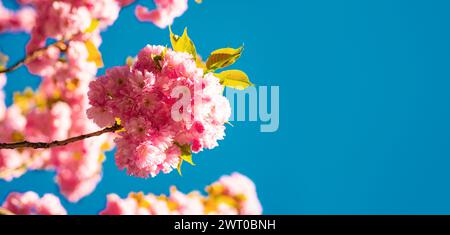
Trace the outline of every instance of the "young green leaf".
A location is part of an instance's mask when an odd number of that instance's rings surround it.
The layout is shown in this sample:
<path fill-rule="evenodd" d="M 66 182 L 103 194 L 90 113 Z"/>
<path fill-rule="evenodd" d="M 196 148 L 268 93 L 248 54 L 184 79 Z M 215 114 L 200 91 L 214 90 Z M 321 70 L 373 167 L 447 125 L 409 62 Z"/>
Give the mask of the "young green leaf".
<path fill-rule="evenodd" d="M 190 145 L 186 144 L 186 145 L 181 146 L 180 151 L 181 149 L 181 153 L 180 158 L 185 161 L 194 166 L 196 166 L 195 165 L 192 160 L 192 156 L 191 149 Z"/>
<path fill-rule="evenodd" d="M 181 170 L 181 166 L 183 162 L 184 161 L 185 161 L 194 166 L 195 166 L 195 163 L 193 163 L 192 158 L 191 146 L 189 144 L 181 145 L 177 143 L 175 143 L 180 149 L 181 152 L 179 164 L 178 163 L 177 169 L 179 174 L 182 175 Z"/>
<path fill-rule="evenodd" d="M 181 37 L 177 35 L 173 34 L 173 33 L 170 26 L 169 25 L 170 37 L 170 38 L 173 50 L 179 52 L 185 52 L 191 54 L 194 60 L 196 60 L 197 54 L 195 46 L 191 39 L 189 37 L 187 32 L 187 28 L 185 28 L 182 36 Z"/>
<path fill-rule="evenodd" d="M 214 75 L 220 79 L 220 83 L 225 86 L 234 88 L 239 90 L 243 90 L 249 86 L 253 86 L 254 84 L 250 82 L 250 81 L 247 75 L 243 71 L 237 70 L 228 70 Z"/>
<path fill-rule="evenodd" d="M 180 159 L 180 160 L 177 166 L 177 170 L 180 176 L 182 176 L 181 167 L 183 162 L 184 161 Z"/>
<path fill-rule="evenodd" d="M 179 40 L 180 37 L 179 36 L 174 34 L 172 30 L 170 24 L 169 27 L 170 39 L 173 50 L 176 47 L 173 45 L 176 45 L 178 40 Z"/>
<path fill-rule="evenodd" d="M 232 48 L 224 48 L 213 51 L 208 58 L 206 62 L 206 66 L 208 70 L 215 71 L 215 70 L 229 66 L 235 63 L 238 58 L 240 57 L 243 50 L 243 47 L 241 47 L 236 49 Z"/>
<path fill-rule="evenodd" d="M 167 48 L 163 48 L 165 49 L 158 55 L 152 55 L 152 59 L 159 70 L 163 69 L 162 68 L 162 64 L 161 63 L 163 60 L 167 52 Z"/>
<path fill-rule="evenodd" d="M 85 41 L 85 46 L 88 52 L 88 56 L 87 61 L 94 62 L 98 68 L 103 67 L 103 62 L 101 54 L 95 45 L 92 41 L 88 40 L 89 41 Z"/>

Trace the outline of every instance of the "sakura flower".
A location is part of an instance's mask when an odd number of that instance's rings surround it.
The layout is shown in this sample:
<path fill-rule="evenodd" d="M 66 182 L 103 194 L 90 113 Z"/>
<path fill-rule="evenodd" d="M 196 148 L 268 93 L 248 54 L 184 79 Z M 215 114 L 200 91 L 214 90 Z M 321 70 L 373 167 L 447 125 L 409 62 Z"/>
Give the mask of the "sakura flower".
<path fill-rule="evenodd" d="M 37 26 L 39 27 L 34 30 L 42 30 L 43 34 L 49 37 L 59 39 L 65 38 L 69 38 L 73 35 L 83 31 L 89 27 L 91 23 L 91 16 L 88 8 L 83 6 L 79 7 L 73 7 L 70 3 L 62 1 L 52 1 L 47 3 L 42 3 L 37 5 L 38 9 L 38 16 L 37 21 L 41 23 Z"/>
<path fill-rule="evenodd" d="M 2 149 L 0 152 L 0 178 L 10 181 L 10 180 L 21 175 L 26 171 L 27 165 L 31 160 L 31 157 L 28 151 L 21 152 L 14 150 Z M 10 142 L 24 139 L 23 138 L 23 134 L 26 123 L 25 117 L 21 114 L 20 109 L 16 106 L 12 106 L 7 109 L 0 123 L 0 142 Z"/>
<path fill-rule="evenodd" d="M 62 140 L 67 138 L 71 124 L 70 113 L 71 115 L 71 110 L 67 103 L 62 102 L 58 102 L 48 111 L 44 111 L 40 109 L 35 109 L 30 112 L 27 116 L 27 121 L 25 129 L 25 136 L 27 136 L 27 140 L 35 142 L 48 142 L 54 140 Z M 42 126 L 42 120 L 46 120 L 46 124 Z"/>
<path fill-rule="evenodd" d="M 35 8 L 36 14 L 36 20 L 37 24 L 33 27 L 30 40 L 27 46 L 27 53 L 31 53 L 45 46 L 48 39 L 65 40 L 71 40 L 67 55 L 72 54 L 70 63 L 73 65 L 74 58 L 77 62 L 87 63 L 86 57 L 80 49 L 80 44 L 84 46 L 84 42 L 91 41 L 97 48 L 101 42 L 100 31 L 106 28 L 114 23 L 118 16 L 120 9 L 119 3 L 115 0 L 59 0 L 55 1 L 51 0 L 32 1 L 25 1 Z M 61 48 L 51 47 L 32 61 L 28 61 L 27 66 L 30 70 L 34 74 L 46 77 L 52 76 L 54 72 L 58 70 L 57 66 L 65 63 L 60 60 Z M 96 73 L 95 69 L 84 67 L 90 72 Z M 74 68 L 79 70 L 79 66 Z M 76 55 L 80 55 L 79 59 Z"/>
<path fill-rule="evenodd" d="M 52 156 L 51 163 L 56 169 L 56 181 L 60 188 L 62 194 L 71 202 L 76 202 L 88 195 L 93 191 L 101 179 L 102 173 L 102 164 L 105 158 L 104 152 L 112 149 L 113 145 L 112 135 L 103 135 L 87 139 L 61 147 L 51 149 Z M 86 108 L 84 106 L 88 104 L 77 102 L 69 102 L 72 106 L 71 118 L 70 116 L 71 124 L 69 131 L 71 136 L 76 136 L 85 133 L 91 132 L 97 129 L 96 125 L 87 118 L 85 112 Z"/>
<path fill-rule="evenodd" d="M 34 27 L 35 23 L 35 12 L 32 8 L 28 7 L 24 7 L 15 12 L 7 9 L 3 6 L 2 1 L 0 1 L 0 32 L 9 31 L 15 32 L 20 31 L 24 31 L 29 32 Z"/>
<path fill-rule="evenodd" d="M 146 22 L 152 22 L 157 26 L 161 28 L 165 28 L 173 23 L 174 19 L 181 16 L 188 8 L 188 3 L 187 5 L 188 0 L 154 0 L 156 5 L 156 9 L 150 10 L 144 6 L 138 5 L 135 10 L 135 14 L 138 20 Z"/>
<path fill-rule="evenodd" d="M 120 137 L 115 140 L 117 145 L 116 162 L 120 169 L 126 168 L 129 175 L 140 177 L 156 176 L 160 171 L 168 173 L 179 164 L 180 146 L 192 146 L 192 152 L 198 152 L 206 148 L 210 149 L 217 146 L 217 140 L 223 139 L 225 129 L 224 125 L 230 115 L 230 106 L 227 99 L 222 95 L 223 88 L 218 79 L 211 74 L 203 75 L 203 70 L 197 66 L 189 54 L 173 51 L 160 46 L 147 46 L 139 52 L 135 62 L 132 67 L 125 66 L 108 69 L 105 75 L 90 83 L 89 101 L 92 106 L 87 112 L 89 118 L 91 118 L 101 127 L 112 125 L 116 118 L 120 118 L 124 131 L 119 133 Z M 183 114 L 193 119 L 177 120 L 172 116 L 172 110 L 179 97 L 173 97 L 172 92 L 179 87 L 187 89 L 192 95 L 188 102 L 193 108 L 184 107 Z M 164 55 L 157 61 L 151 59 L 156 55 Z"/>
<path fill-rule="evenodd" d="M 104 210 L 100 212 L 100 215 L 138 215 L 149 214 L 149 211 L 145 209 L 144 208 L 143 206 L 139 205 L 139 201 L 132 197 L 125 199 L 121 199 L 118 195 L 114 194 L 109 194 L 107 197 L 107 206 Z"/>
<path fill-rule="evenodd" d="M 18 193 L 14 192 L 9 194 L 1 207 L 9 211 L 14 214 L 19 215 L 66 215 L 67 213 L 61 204 L 57 197 L 51 194 L 46 194 L 41 198 L 35 193 L 30 191 L 25 193 Z"/>
<path fill-rule="evenodd" d="M 246 177 L 238 173 L 234 173 L 230 176 L 224 176 L 218 181 L 207 187 L 208 195 L 204 197 L 200 192 L 196 191 L 185 194 L 179 191 L 175 187 L 171 187 L 169 196 L 149 194 L 145 195 L 142 193 L 130 193 L 127 198 L 121 199 L 117 194 L 111 194 L 107 196 L 107 204 L 105 209 L 100 212 L 101 215 L 189 215 L 204 214 L 227 215 L 257 215 L 263 213 L 259 202 L 253 182 Z"/>
<path fill-rule="evenodd" d="M 12 24 L 10 19 L 21 19 L 23 23 L 28 22 L 28 27 L 31 31 L 31 36 L 27 46 L 27 55 L 39 50 L 36 56 L 26 62 L 27 67 L 31 73 L 41 76 L 43 80 L 37 90 L 23 96 L 21 101 L 16 99 L 13 105 L 0 111 L 0 132 L 0 140 L 5 143 L 27 140 L 35 142 L 50 142 L 54 140 L 61 140 L 96 131 L 99 127 L 87 118 L 86 111 L 89 104 L 87 95 L 89 83 L 95 78 L 98 69 L 96 62 L 92 60 L 87 44 L 89 42 L 90 50 L 97 50 L 102 41 L 100 31 L 113 24 L 117 18 L 121 7 L 117 0 L 21 0 L 20 3 L 28 5 L 17 12 L 9 11 L 0 5 L 0 31 L 2 31 L 2 24 L 4 17 L 8 18 L 8 30 L 14 29 L 19 23 Z M 104 135 L 61 147 L 43 150 L 26 149 L 12 150 L 0 150 L 0 178 L 10 180 L 23 174 L 28 170 L 53 170 L 57 172 L 55 179 L 60 188 L 62 194 L 70 201 L 76 202 L 93 191 L 101 178 L 104 153 L 115 146 L 111 135 Z M 59 44 L 51 46 L 44 50 L 40 49 L 48 46 L 48 39 L 57 40 L 64 39 L 63 45 Z M 3 75 L 0 75 L 0 82 L 4 83 Z M 26 18 L 26 10 L 30 11 Z M 47 122 L 42 126 L 42 120 Z"/>
<path fill-rule="evenodd" d="M 237 208 L 239 208 L 239 213 L 251 215 L 256 214 L 262 214 L 262 209 L 256 193 L 256 189 L 254 183 L 247 177 L 238 173 L 234 173 L 229 176 L 223 176 L 216 182 L 211 185 L 208 189 L 211 195 L 217 197 L 217 195 L 226 195 L 233 198 L 238 203 Z"/>

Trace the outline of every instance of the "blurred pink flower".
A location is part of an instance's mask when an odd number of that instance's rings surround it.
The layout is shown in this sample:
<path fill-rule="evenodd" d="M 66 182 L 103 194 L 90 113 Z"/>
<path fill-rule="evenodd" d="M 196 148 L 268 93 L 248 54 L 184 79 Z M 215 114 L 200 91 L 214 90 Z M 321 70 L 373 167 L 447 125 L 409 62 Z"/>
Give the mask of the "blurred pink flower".
<path fill-rule="evenodd" d="M 67 213 L 61 204 L 58 198 L 52 194 L 46 194 L 41 198 L 35 193 L 30 191 L 25 193 L 18 193 L 14 192 L 9 194 L 1 207 L 17 215 L 66 215 Z"/>
<path fill-rule="evenodd" d="M 20 3 L 29 5 L 14 13 L 5 9 L 0 4 L 0 19 L 7 17 L 22 17 L 24 22 L 30 22 L 31 37 L 27 45 L 27 53 L 31 53 L 46 46 L 48 39 L 67 39 L 67 50 L 62 51 L 54 46 L 48 48 L 31 61 L 27 61 L 26 65 L 30 72 L 43 78 L 38 88 L 22 102 L 26 109 L 15 104 L 2 111 L 1 107 L 4 107 L 4 98 L 1 96 L 0 117 L 0 142 L 15 142 L 23 140 L 49 142 L 55 140 L 60 140 L 96 131 L 98 127 L 87 116 L 86 111 L 89 105 L 87 94 L 90 82 L 95 79 L 97 68 L 95 62 L 89 60 L 89 54 L 85 42 L 90 41 L 97 49 L 101 43 L 100 31 L 113 24 L 117 18 L 121 7 L 117 0 L 21 0 Z M 60 186 L 61 192 L 69 201 L 76 202 L 93 191 L 101 178 L 104 152 L 115 147 L 111 133 L 101 136 L 56 148 L 41 150 L 28 149 L 8 150 L 0 150 L 0 178 L 8 180 L 21 176 L 28 170 L 46 170 L 50 169 L 56 171 L 56 182 Z M 0 85 L 5 83 L 4 75 L 0 75 Z M 26 16 L 33 20 L 25 21 Z M 31 11 L 27 16 L 25 9 Z M 45 119 L 45 126 L 41 123 Z M 0 25 L 5 21 L 0 20 Z M 97 23 L 97 27 L 91 27 Z"/>
<path fill-rule="evenodd" d="M 160 28 L 164 28 L 172 24 L 175 18 L 180 16 L 187 10 L 188 6 L 188 0 L 154 0 L 156 5 L 156 9 L 152 10 L 148 10 L 146 7 L 139 5 L 135 8 L 135 14 L 138 20 L 146 22 L 151 22 Z"/>

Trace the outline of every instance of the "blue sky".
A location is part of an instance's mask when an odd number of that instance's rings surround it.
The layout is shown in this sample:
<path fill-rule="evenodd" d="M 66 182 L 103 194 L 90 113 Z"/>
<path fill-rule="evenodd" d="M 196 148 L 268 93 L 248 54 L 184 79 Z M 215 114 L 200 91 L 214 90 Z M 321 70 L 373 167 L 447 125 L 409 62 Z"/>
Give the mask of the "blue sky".
<path fill-rule="evenodd" d="M 282 1 L 204 0 L 200 6 L 191 1 L 189 10 L 175 22 L 173 29 L 179 33 L 186 26 L 200 53 L 205 56 L 216 48 L 245 45 L 245 52 L 235 67 L 246 71 L 255 85 L 280 87 L 280 127 L 275 133 L 259 133 L 260 122 L 235 122 L 233 127 L 227 127 L 227 135 L 218 148 L 194 156 L 197 166 L 184 166 L 184 174 L 181 178 L 176 172 L 147 180 L 130 177 L 117 169 L 110 153 L 104 166 L 104 177 L 95 192 L 76 205 L 61 199 L 70 213 L 96 213 L 104 207 L 106 193 L 115 192 L 124 197 L 130 190 L 166 194 L 170 185 L 175 185 L 184 192 L 202 188 L 222 175 L 237 171 L 247 175 L 255 181 L 265 214 L 450 214 L 450 92 L 450 32 L 450 1 L 386 0 L 370 1 L 342 0 Z M 104 33 L 101 49 L 106 67 L 121 65 L 127 56 L 134 55 L 147 44 L 169 45 L 168 30 L 162 30 L 152 25 L 136 22 L 132 7 L 122 12 L 118 21 Z M 51 172 L 32 172 L 10 183 L 0 182 L 0 200 L 9 192 L 32 190 L 42 193 L 52 192 L 60 196 Z M 28 38 L 25 34 L 0 35 L 0 49 L 15 61 L 23 56 L 25 44 Z M 39 78 L 29 75 L 23 67 L 9 76 L 6 88 L 9 103 L 13 91 L 39 84 Z"/>

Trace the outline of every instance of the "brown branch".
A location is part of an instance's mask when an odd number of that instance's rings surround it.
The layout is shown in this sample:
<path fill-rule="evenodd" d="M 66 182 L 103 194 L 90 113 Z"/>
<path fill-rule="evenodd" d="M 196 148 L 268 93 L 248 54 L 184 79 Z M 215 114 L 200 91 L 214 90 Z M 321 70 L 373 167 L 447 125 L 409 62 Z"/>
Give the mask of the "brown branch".
<path fill-rule="evenodd" d="M 113 126 L 104 128 L 104 129 L 95 132 L 74 137 L 59 141 L 58 140 L 50 142 L 33 142 L 25 141 L 13 143 L 0 143 L 0 149 L 7 149 L 28 148 L 39 149 L 56 147 L 59 146 L 64 146 L 71 143 L 83 140 L 89 138 L 102 135 L 102 134 L 115 132 L 123 128 L 122 127 L 121 125 L 117 123 L 116 122 Z"/>
<path fill-rule="evenodd" d="M 6 73 L 11 72 L 17 69 L 23 65 L 30 62 L 34 60 L 45 52 L 48 48 L 52 47 L 56 47 L 62 51 L 66 51 L 67 49 L 67 43 L 63 41 L 65 40 L 62 40 L 55 42 L 45 47 L 41 48 L 38 49 L 30 53 L 24 58 L 17 62 L 13 65 L 10 67 L 4 68 L 0 68 L 0 74 L 2 73 Z"/>

